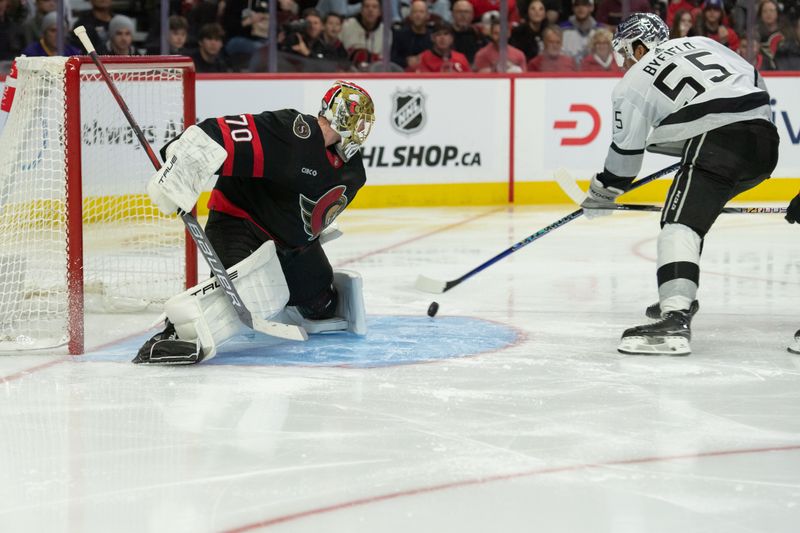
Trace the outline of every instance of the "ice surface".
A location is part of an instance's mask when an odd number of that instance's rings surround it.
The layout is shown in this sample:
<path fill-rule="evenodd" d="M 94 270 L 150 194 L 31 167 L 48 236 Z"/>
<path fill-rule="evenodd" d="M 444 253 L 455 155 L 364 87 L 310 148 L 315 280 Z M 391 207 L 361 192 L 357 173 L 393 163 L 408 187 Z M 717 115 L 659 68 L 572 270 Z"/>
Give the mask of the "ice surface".
<path fill-rule="evenodd" d="M 619 213 L 592 221 L 577 219 L 435 299 L 442 305 L 436 319 L 424 315 L 433 296 L 413 289 L 417 274 L 454 279 L 574 208 L 552 207 L 350 210 L 339 219 L 344 236 L 326 246 L 333 264 L 363 273 L 371 332 L 365 341 L 349 335 L 312 338 L 306 345 L 267 342 L 253 335 L 236 338 L 211 363 L 188 367 L 141 367 L 126 362 L 157 315 L 93 317 L 94 351 L 80 358 L 41 355 L 0 357 L 0 531 L 97 532 L 313 531 L 418 532 L 796 532 L 800 521 L 800 358 L 784 350 L 799 323 L 800 238 L 779 215 L 723 215 L 706 239 L 701 267 L 700 312 L 694 320 L 693 355 L 683 358 L 622 356 L 614 350 L 621 330 L 644 321 L 644 308 L 656 300 L 655 261 L 656 214 Z"/>

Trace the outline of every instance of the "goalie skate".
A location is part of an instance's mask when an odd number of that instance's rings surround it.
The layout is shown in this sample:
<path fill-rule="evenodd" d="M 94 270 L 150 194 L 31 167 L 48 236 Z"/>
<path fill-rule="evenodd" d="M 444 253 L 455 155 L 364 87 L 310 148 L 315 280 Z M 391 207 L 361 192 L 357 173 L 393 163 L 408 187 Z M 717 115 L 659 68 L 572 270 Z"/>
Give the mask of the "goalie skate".
<path fill-rule="evenodd" d="M 788 352 L 796 354 L 800 354 L 800 329 L 795 334 L 793 343 L 786 348 Z"/>
<path fill-rule="evenodd" d="M 692 315 L 690 311 L 672 311 L 665 314 L 664 318 L 656 323 L 634 327 L 626 330 L 623 334 L 618 347 L 619 353 L 638 355 L 671 355 L 678 356 L 689 355 L 691 351 L 690 345 L 691 333 L 690 326 Z"/>

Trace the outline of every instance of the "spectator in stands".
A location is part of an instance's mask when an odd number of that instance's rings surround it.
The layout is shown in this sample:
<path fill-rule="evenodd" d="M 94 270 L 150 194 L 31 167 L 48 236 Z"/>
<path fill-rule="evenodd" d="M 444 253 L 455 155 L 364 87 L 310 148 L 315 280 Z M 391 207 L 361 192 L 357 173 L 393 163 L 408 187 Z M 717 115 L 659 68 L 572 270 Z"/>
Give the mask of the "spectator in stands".
<path fill-rule="evenodd" d="M 612 51 L 612 44 L 613 34 L 604 27 L 595 31 L 592 35 L 590 42 L 590 52 L 583 59 L 580 66 L 580 70 L 588 72 L 622 72 L 623 70 L 615 61 Z"/>
<path fill-rule="evenodd" d="M 53 56 L 58 56 L 57 29 L 57 11 L 52 11 L 44 16 L 41 22 L 40 33 L 41 37 L 29 43 L 27 47 L 23 50 L 22 54 L 30 57 Z M 82 51 L 68 43 L 65 43 L 63 56 L 82 55 Z"/>
<path fill-rule="evenodd" d="M 24 36 L 22 30 L 22 24 L 25 16 L 25 12 L 18 0 L 0 0 L 0 61 L 13 59 L 19 54 L 24 45 Z"/>
<path fill-rule="evenodd" d="M 33 43 L 39 40 L 42 36 L 42 21 L 45 15 L 56 10 L 57 4 L 56 0 L 36 0 L 35 5 L 35 11 L 33 15 L 27 19 L 23 25 L 24 42 L 29 43 Z"/>
<path fill-rule="evenodd" d="M 87 35 L 96 48 L 98 54 L 104 54 L 109 53 L 106 47 L 109 37 L 109 24 L 114 15 L 112 8 L 112 0 L 90 0 L 91 10 L 84 13 L 79 16 L 75 24 L 76 27 L 81 25 L 85 27 Z M 76 47 L 80 47 L 80 42 L 74 36 L 72 42 Z"/>
<path fill-rule="evenodd" d="M 561 25 L 563 36 L 563 53 L 572 56 L 578 64 L 589 51 L 590 40 L 595 30 L 602 27 L 592 16 L 594 9 L 594 0 L 572 0 L 572 7 L 573 13 L 566 22 Z"/>
<path fill-rule="evenodd" d="M 776 66 L 772 58 L 765 56 L 762 52 L 762 48 L 760 42 L 756 40 L 749 42 L 745 34 L 740 37 L 739 54 L 751 63 L 758 71 L 767 71 L 776 70 Z M 748 50 L 752 59 L 748 59 Z"/>
<path fill-rule="evenodd" d="M 217 23 L 204 24 L 199 33 L 198 48 L 191 56 L 195 64 L 196 71 L 200 73 L 221 73 L 228 72 L 230 69 L 227 63 L 222 56 L 222 51 L 224 35 L 224 31 L 221 25 Z"/>
<path fill-rule="evenodd" d="M 454 39 L 452 26 L 445 21 L 439 21 L 434 27 L 432 33 L 432 47 L 420 54 L 420 59 L 415 71 L 418 72 L 441 72 L 445 73 L 454 72 L 471 72 L 470 65 L 465 55 L 452 49 Z"/>
<path fill-rule="evenodd" d="M 511 35 L 508 43 L 523 51 L 527 62 L 541 52 L 542 48 L 542 36 L 543 30 L 549 25 L 546 15 L 546 10 L 543 0 L 532 0 L 529 5 L 525 17 L 522 22 L 511 31 Z"/>
<path fill-rule="evenodd" d="M 336 62 L 343 65 L 347 61 L 348 55 L 339 37 L 341 33 L 343 20 L 342 16 L 335 13 L 330 13 L 324 17 L 323 30 L 320 40 L 321 52 L 324 59 Z"/>
<path fill-rule="evenodd" d="M 722 23 L 724 12 L 724 5 L 722 0 L 706 0 L 705 4 L 697 22 L 697 34 L 703 36 L 713 39 L 725 45 L 734 51 L 738 51 L 739 47 L 739 38 L 735 31 L 731 28 Z"/>
<path fill-rule="evenodd" d="M 474 10 L 475 21 L 482 18 L 485 13 L 497 11 L 499 17 L 500 6 L 500 0 L 469 0 L 473 6 Z M 508 19 L 509 25 L 517 24 L 520 20 L 520 15 L 517 9 L 516 2 L 512 0 L 509 0 L 508 5 Z"/>
<path fill-rule="evenodd" d="M 670 29 L 673 29 L 676 21 L 677 21 L 676 16 L 679 11 L 684 11 L 689 12 L 693 23 L 698 18 L 701 13 L 701 8 L 702 0 L 671 0 L 667 8 L 665 21 Z"/>
<path fill-rule="evenodd" d="M 780 14 L 780 9 L 778 3 L 774 0 L 761 0 L 758 6 L 757 17 L 758 31 L 761 44 L 762 52 L 771 62 L 773 61 L 779 44 L 784 37 L 784 31 L 782 31 L 785 26 Z"/>
<path fill-rule="evenodd" d="M 572 13 L 571 7 L 573 3 L 569 0 L 544 0 L 546 11 L 546 15 L 548 23 L 558 25 L 561 21 L 565 22 Z"/>
<path fill-rule="evenodd" d="M 242 14 L 242 10 L 237 8 L 237 2 L 241 7 L 241 2 L 258 2 L 261 0 L 227 0 L 219 2 L 215 0 L 196 0 L 193 5 L 185 15 L 189 23 L 189 35 L 187 40 L 188 46 L 194 49 L 198 44 L 200 31 L 206 24 L 215 23 L 224 18 L 225 14 L 236 10 L 236 15 L 241 21 Z"/>
<path fill-rule="evenodd" d="M 476 53 L 474 64 L 474 71 L 479 72 L 496 72 L 504 70 L 512 73 L 526 71 L 526 61 L 525 54 L 520 50 L 510 44 L 507 47 L 507 61 L 505 69 L 499 69 L 499 58 L 500 21 L 495 17 L 490 22 L 490 42 Z"/>
<path fill-rule="evenodd" d="M 538 55 L 528 62 L 527 69 L 530 72 L 568 72 L 577 70 L 575 61 L 571 56 L 567 55 L 562 52 L 563 39 L 561 29 L 554 25 L 549 25 L 543 32 L 542 38 L 544 46 L 543 53 Z"/>
<path fill-rule="evenodd" d="M 430 17 L 427 2 L 423 0 L 413 0 L 407 21 L 400 29 L 394 32 L 391 53 L 391 61 L 409 71 L 415 71 L 419 62 L 419 55 L 430 48 L 432 44 L 429 22 Z"/>
<path fill-rule="evenodd" d="M 456 0 L 453 4 L 452 10 L 453 28 L 453 38 L 454 36 L 453 48 L 466 56 L 471 65 L 474 60 L 475 54 L 481 48 L 487 44 L 488 40 L 473 24 L 474 14 L 474 9 L 471 3 L 467 0 Z"/>
<path fill-rule="evenodd" d="M 692 14 L 687 10 L 679 10 L 675 12 L 671 27 L 670 28 L 670 39 L 697 35 L 697 30 L 693 20 Z"/>
<path fill-rule="evenodd" d="M 383 53 L 383 27 L 381 19 L 381 5 L 379 0 L 363 0 L 360 13 L 356 16 L 345 20 L 342 26 L 341 40 L 349 56 L 355 67 L 364 70 L 373 62 L 381 60 Z"/>
<path fill-rule="evenodd" d="M 109 39 L 105 46 L 108 54 L 113 55 L 125 56 L 132 55 L 142 55 L 142 51 L 133 46 L 133 36 L 135 29 L 134 23 L 132 19 L 126 16 L 118 14 L 112 17 L 108 27 Z"/>
<path fill-rule="evenodd" d="M 603 0 L 595 11 L 595 15 L 596 20 L 613 31 L 621 20 L 623 15 L 622 0 Z M 629 13 L 640 12 L 652 12 L 653 10 L 650 4 L 649 0 L 630 0 Z"/>
<path fill-rule="evenodd" d="M 354 16 L 360 13 L 362 6 L 361 2 L 351 2 L 347 0 L 319 0 L 316 5 L 316 9 L 324 18 L 330 13 L 335 13 L 345 18 Z"/>
<path fill-rule="evenodd" d="M 230 38 L 225 45 L 225 56 L 230 59 L 231 67 L 238 71 L 243 69 L 250 61 L 256 51 L 267 46 L 268 42 L 269 23 L 268 2 L 264 0 L 248 0 L 246 4 L 239 0 L 228 0 L 223 19 L 225 23 L 223 29 Z M 232 15 L 235 10 L 236 18 Z"/>
<path fill-rule="evenodd" d="M 321 44 L 320 40 L 323 30 L 323 26 L 321 18 L 318 12 L 313 8 L 308 8 L 302 14 L 300 23 L 297 27 L 298 31 L 293 31 L 287 35 L 282 45 L 284 50 L 306 57 L 321 58 Z"/>
<path fill-rule="evenodd" d="M 185 17 L 178 15 L 171 15 L 168 20 L 168 29 L 169 33 L 168 38 L 169 55 L 186 55 L 191 52 L 186 46 L 189 28 L 188 21 Z"/>
<path fill-rule="evenodd" d="M 427 0 L 429 5 L 429 12 L 431 13 L 433 22 L 440 20 L 444 21 L 452 25 L 452 16 L 451 12 L 452 2 L 449 0 Z"/>
<path fill-rule="evenodd" d="M 800 18 L 797 18 L 792 26 L 787 26 L 786 32 L 784 38 L 778 46 L 775 58 L 775 63 L 778 70 L 800 70 Z"/>

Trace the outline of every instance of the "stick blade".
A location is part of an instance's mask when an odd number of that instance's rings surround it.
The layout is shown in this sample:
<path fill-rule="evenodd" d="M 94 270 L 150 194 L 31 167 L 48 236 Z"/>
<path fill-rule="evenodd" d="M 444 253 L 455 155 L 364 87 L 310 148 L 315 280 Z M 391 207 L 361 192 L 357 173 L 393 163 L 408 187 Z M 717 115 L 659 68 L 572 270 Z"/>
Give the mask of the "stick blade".
<path fill-rule="evenodd" d="M 447 288 L 447 282 L 427 277 L 423 275 L 419 275 L 415 284 L 415 288 L 421 291 L 432 293 L 443 293 Z"/>
<path fill-rule="evenodd" d="M 301 327 L 294 325 L 285 324 L 253 317 L 253 328 L 254 330 L 274 337 L 297 341 L 306 341 L 308 338 L 307 332 Z"/>
<path fill-rule="evenodd" d="M 554 173 L 554 178 L 556 182 L 565 194 L 575 203 L 579 205 L 582 203 L 586 196 L 585 192 L 581 190 L 573 176 L 565 168 L 559 168 Z"/>

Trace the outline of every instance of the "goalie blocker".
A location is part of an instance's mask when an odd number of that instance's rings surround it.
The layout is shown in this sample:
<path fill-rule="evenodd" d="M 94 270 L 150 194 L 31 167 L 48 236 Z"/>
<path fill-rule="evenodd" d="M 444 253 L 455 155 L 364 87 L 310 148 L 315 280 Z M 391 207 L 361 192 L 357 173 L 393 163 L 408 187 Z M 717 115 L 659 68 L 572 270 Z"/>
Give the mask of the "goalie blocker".
<path fill-rule="evenodd" d="M 228 270 L 229 275 L 247 306 L 255 316 L 274 321 L 301 326 L 310 334 L 338 331 L 349 331 L 359 335 L 366 335 L 366 321 L 361 278 L 358 273 L 344 270 L 335 271 L 333 285 L 337 294 L 336 314 L 332 318 L 317 320 L 305 318 L 294 306 L 285 306 L 289 299 L 289 291 L 272 241 L 267 241 L 254 253 Z M 166 304 L 167 327 L 144 344 L 134 359 L 133 363 L 164 364 L 191 364 L 209 360 L 216 355 L 218 346 L 241 331 L 242 325 L 229 301 L 213 277 L 170 299 Z"/>

